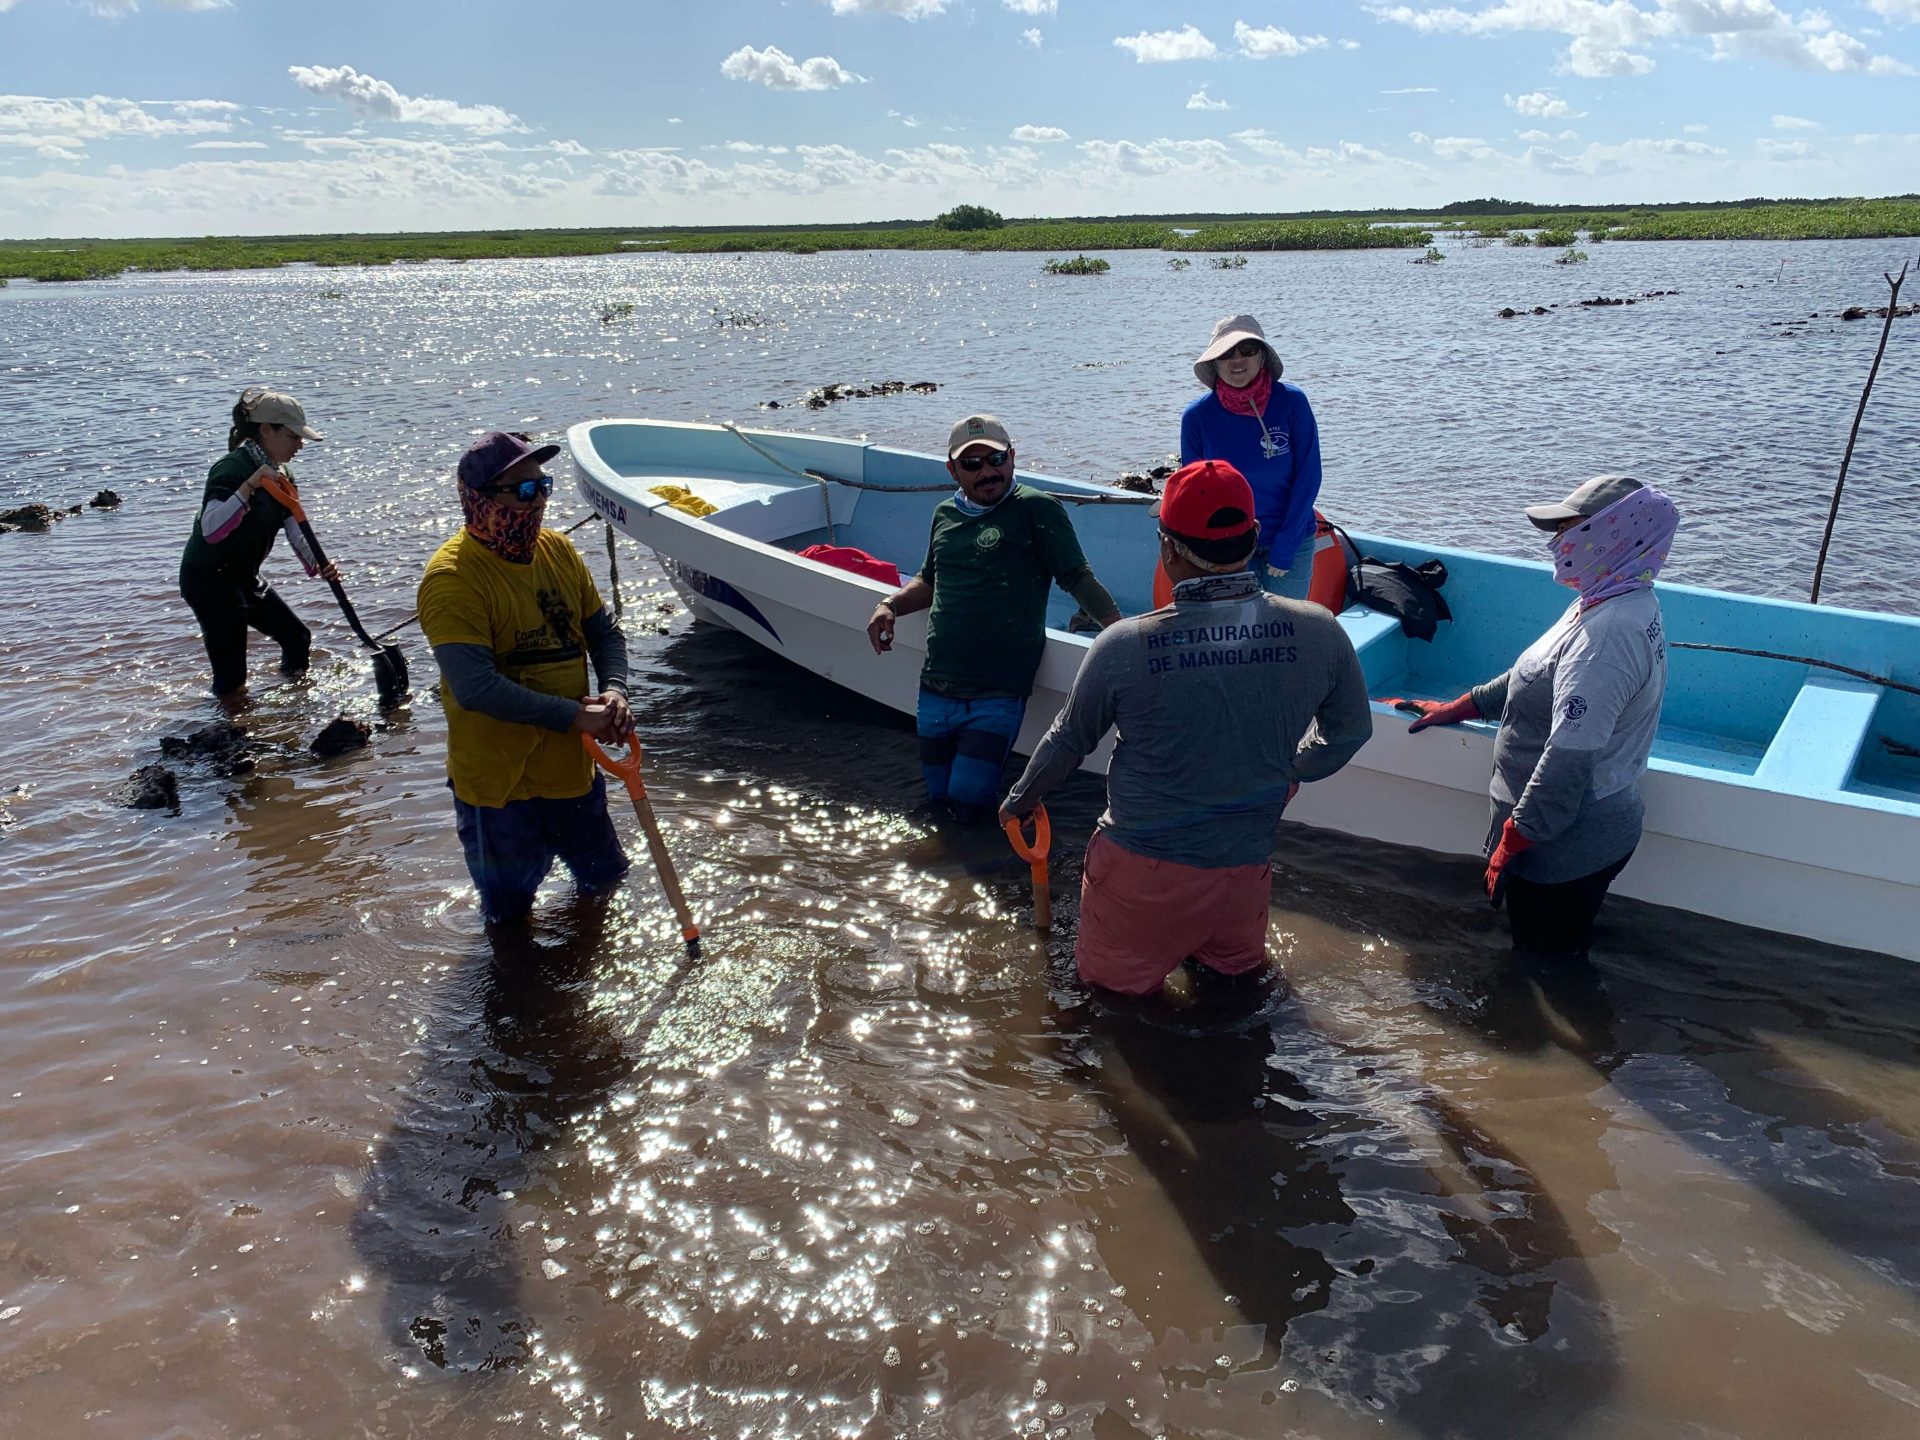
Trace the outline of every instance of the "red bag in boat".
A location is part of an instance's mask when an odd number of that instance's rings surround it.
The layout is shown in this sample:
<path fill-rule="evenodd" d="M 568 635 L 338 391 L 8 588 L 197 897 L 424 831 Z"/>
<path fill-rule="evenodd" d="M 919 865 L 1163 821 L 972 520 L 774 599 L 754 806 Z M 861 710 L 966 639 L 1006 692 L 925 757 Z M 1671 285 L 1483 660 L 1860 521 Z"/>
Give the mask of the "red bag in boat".
<path fill-rule="evenodd" d="M 901 582 L 900 572 L 894 564 L 852 547 L 816 544 L 797 551 L 800 556 L 826 565 L 845 570 L 897 587 Z"/>

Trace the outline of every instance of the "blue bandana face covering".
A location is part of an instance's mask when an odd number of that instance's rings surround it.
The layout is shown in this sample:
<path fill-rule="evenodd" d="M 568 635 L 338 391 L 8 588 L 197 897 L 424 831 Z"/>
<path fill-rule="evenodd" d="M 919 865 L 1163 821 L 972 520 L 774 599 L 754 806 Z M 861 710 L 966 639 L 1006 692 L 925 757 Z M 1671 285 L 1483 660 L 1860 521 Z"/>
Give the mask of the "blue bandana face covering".
<path fill-rule="evenodd" d="M 1013 488 L 1010 484 L 1002 498 L 990 506 L 982 506 L 971 500 L 963 489 L 957 489 L 952 499 L 963 514 L 973 517 L 983 515 L 995 508 L 1013 493 Z"/>

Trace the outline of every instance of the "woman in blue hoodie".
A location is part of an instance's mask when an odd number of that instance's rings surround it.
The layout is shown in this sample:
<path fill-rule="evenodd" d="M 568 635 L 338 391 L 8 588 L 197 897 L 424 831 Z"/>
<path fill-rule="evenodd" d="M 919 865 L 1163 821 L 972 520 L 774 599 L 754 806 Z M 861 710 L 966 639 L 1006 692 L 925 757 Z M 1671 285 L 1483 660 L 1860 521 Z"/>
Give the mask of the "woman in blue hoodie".
<path fill-rule="evenodd" d="M 1269 593 L 1302 600 L 1309 594 L 1315 533 L 1315 505 L 1322 480 L 1318 428 L 1304 392 L 1282 381 L 1283 364 L 1254 316 L 1230 316 L 1215 324 L 1210 342 L 1192 368 L 1207 392 L 1188 406 L 1182 416 L 1180 454 L 1182 466 L 1209 459 L 1226 461 L 1247 478 L 1253 488 L 1260 534 L 1251 566 Z"/>

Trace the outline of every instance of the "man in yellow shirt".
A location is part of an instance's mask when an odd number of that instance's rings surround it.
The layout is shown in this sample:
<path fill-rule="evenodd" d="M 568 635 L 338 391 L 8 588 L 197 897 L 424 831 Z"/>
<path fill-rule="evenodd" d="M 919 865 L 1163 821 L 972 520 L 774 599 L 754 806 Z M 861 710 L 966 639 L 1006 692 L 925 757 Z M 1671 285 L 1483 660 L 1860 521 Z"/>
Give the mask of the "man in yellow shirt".
<path fill-rule="evenodd" d="M 540 526 L 552 482 L 541 466 L 560 452 L 558 445 L 533 446 L 527 436 L 494 431 L 470 446 L 458 465 L 458 488 L 466 524 L 431 557 L 418 591 L 420 621 L 440 668 L 448 731 L 448 768 L 460 840 L 488 923 L 503 924 L 524 919 L 556 857 L 566 865 L 584 894 L 609 889 L 625 875 L 629 864 L 608 814 L 604 779 L 578 738 L 583 733 L 610 745 L 631 736 L 625 639 L 610 617 L 578 552 L 566 535 Z M 587 693 L 589 657 L 599 680 L 599 693 Z"/>

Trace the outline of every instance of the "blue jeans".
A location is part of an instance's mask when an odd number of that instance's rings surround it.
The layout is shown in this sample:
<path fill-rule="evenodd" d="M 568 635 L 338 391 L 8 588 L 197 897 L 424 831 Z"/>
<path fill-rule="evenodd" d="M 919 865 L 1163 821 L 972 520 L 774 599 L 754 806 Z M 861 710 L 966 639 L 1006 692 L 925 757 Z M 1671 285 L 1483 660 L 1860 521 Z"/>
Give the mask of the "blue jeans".
<path fill-rule="evenodd" d="M 997 811 L 1005 762 L 1024 719 L 1025 699 L 1005 696 L 970 699 L 952 698 L 922 687 L 918 695 L 917 720 L 920 757 L 928 793 L 935 805 L 945 804 L 958 820 L 969 823 L 994 816 Z"/>
<path fill-rule="evenodd" d="M 611 887 L 625 876 L 630 866 L 608 813 L 604 775 L 596 772 L 590 791 L 572 799 L 528 798 L 497 807 L 473 806 L 455 797 L 456 827 L 486 920 L 497 924 L 521 919 L 531 911 L 535 894 L 557 858 L 569 869 L 581 891 L 590 893 Z"/>
<path fill-rule="evenodd" d="M 1273 556 L 1269 550 L 1256 550 L 1250 567 L 1260 578 L 1263 591 L 1285 598 L 1304 600 L 1308 597 L 1311 582 L 1315 539 L 1310 533 L 1290 561 Z M 1285 575 L 1274 575 L 1273 567 L 1285 568 Z"/>

